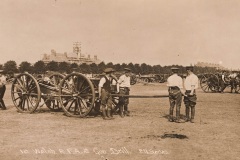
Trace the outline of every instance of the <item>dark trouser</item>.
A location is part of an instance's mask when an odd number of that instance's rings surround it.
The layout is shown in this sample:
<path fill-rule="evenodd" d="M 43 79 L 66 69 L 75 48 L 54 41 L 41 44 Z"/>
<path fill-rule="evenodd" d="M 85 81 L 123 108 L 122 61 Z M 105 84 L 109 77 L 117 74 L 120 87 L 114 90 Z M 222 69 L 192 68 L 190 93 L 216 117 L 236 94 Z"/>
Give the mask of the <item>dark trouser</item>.
<path fill-rule="evenodd" d="M 111 113 L 112 107 L 112 97 L 109 91 L 108 91 L 104 89 L 101 90 L 101 95 L 100 99 L 101 97 L 101 102 L 103 117 L 104 119 L 107 115 L 107 117 L 112 117 Z"/>
<path fill-rule="evenodd" d="M 120 107 L 123 106 L 124 106 L 124 111 L 128 111 L 129 97 L 119 97 L 119 103 Z M 120 88 L 120 89 L 119 93 L 123 95 L 129 95 L 129 93 L 130 89 L 127 87 L 123 87 L 125 88 Z"/>
<path fill-rule="evenodd" d="M 182 94 L 179 89 L 169 89 L 169 99 L 170 105 L 169 114 L 171 121 L 173 118 L 173 113 L 175 105 L 176 105 L 176 117 L 178 121 L 180 118 L 180 111 L 182 98 Z"/>
<path fill-rule="evenodd" d="M 191 109 L 191 119 L 194 119 L 195 115 L 195 107 L 197 98 L 195 92 L 194 95 L 190 96 L 192 95 L 189 95 L 191 91 L 190 90 L 186 90 L 186 93 L 185 93 L 187 96 L 188 97 L 184 97 L 184 101 L 186 109 L 185 112 L 186 110 L 186 116 L 187 120 L 190 120 L 189 113 Z"/>
<path fill-rule="evenodd" d="M 0 86 L 0 107 L 4 109 L 6 109 L 5 102 L 4 104 L 3 98 L 6 90 L 6 86 L 4 84 L 1 88 Z"/>
<path fill-rule="evenodd" d="M 221 87 L 220 92 L 223 92 L 227 85 L 225 84 L 223 80 L 220 80 L 220 89 Z"/>
<path fill-rule="evenodd" d="M 231 91 L 232 93 L 234 88 L 236 92 L 236 83 L 234 78 L 233 77 L 230 81 L 231 89 Z"/>

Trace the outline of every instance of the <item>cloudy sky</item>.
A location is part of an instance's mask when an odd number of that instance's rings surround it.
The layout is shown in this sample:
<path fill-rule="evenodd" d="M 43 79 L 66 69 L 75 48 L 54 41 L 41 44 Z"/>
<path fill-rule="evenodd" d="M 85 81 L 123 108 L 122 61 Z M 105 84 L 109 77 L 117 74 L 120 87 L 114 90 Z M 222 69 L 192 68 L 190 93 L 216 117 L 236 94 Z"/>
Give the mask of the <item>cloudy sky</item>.
<path fill-rule="evenodd" d="M 23 61 L 27 61 L 33 63 L 41 59 L 44 53 L 50 53 L 51 48 L 60 53 L 67 52 L 72 52 L 73 42 L 81 42 L 83 54 L 97 55 L 97 57 L 105 62 L 122 63 L 146 63 L 152 65 L 160 64 L 161 66 L 174 64 L 185 65 L 194 64 L 199 61 L 220 64 L 231 69 L 240 69 L 240 0 L 129 0 L 17 0 L 1 0 L 0 5 L 0 63 L 4 63 L 9 60 L 15 60 L 18 64 Z"/>

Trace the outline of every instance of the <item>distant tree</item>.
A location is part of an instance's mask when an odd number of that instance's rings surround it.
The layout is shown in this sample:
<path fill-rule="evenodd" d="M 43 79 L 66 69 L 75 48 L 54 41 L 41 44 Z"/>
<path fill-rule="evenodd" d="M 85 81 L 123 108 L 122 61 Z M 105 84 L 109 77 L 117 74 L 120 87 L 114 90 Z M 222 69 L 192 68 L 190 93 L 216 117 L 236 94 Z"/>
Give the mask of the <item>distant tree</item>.
<path fill-rule="evenodd" d="M 146 63 L 142 63 L 140 67 L 142 72 L 141 74 L 149 74 L 148 67 Z"/>
<path fill-rule="evenodd" d="M 124 68 L 127 68 L 127 64 L 126 63 L 122 63 L 121 67 L 122 71 Z"/>
<path fill-rule="evenodd" d="M 3 70 L 3 66 L 4 65 L 0 64 L 0 69 Z"/>
<path fill-rule="evenodd" d="M 34 73 L 36 73 L 41 74 L 45 72 L 46 68 L 46 67 L 43 61 L 37 61 L 33 66 Z"/>
<path fill-rule="evenodd" d="M 134 64 L 135 72 L 137 74 L 142 74 L 142 72 L 141 68 L 139 64 Z"/>
<path fill-rule="evenodd" d="M 98 67 L 95 63 L 91 63 L 93 64 L 90 64 L 90 67 L 91 73 L 96 74 L 100 73 L 99 72 Z"/>
<path fill-rule="evenodd" d="M 70 72 L 77 71 L 75 72 L 79 72 L 79 67 L 77 63 L 74 63 L 70 64 Z"/>
<path fill-rule="evenodd" d="M 58 67 L 58 63 L 54 61 L 49 62 L 46 66 L 46 69 L 52 71 L 58 71 L 59 70 Z"/>
<path fill-rule="evenodd" d="M 133 64 L 134 63 L 130 63 L 126 66 L 129 68 L 129 70 L 130 68 L 132 73 L 136 73 L 135 68 Z"/>
<path fill-rule="evenodd" d="M 23 61 L 19 66 L 19 70 L 22 74 L 24 72 L 28 72 L 32 73 L 33 69 L 32 65 L 30 65 L 32 64 L 26 61 Z"/>
<path fill-rule="evenodd" d="M 59 70 L 61 73 L 65 73 L 63 72 L 69 73 L 70 71 L 70 64 L 66 62 L 61 62 L 58 64 Z"/>
<path fill-rule="evenodd" d="M 154 73 L 153 68 L 151 65 L 147 65 L 147 74 L 153 74 Z"/>
<path fill-rule="evenodd" d="M 11 61 L 8 61 L 4 64 L 3 69 L 5 73 L 14 72 L 12 73 L 17 73 L 18 72 L 17 65 L 15 61 L 9 60 Z"/>
<path fill-rule="evenodd" d="M 102 63 L 98 64 L 99 73 L 102 73 L 103 71 L 106 67 L 105 63 L 104 62 L 100 62 Z"/>
<path fill-rule="evenodd" d="M 159 65 L 154 65 L 153 68 L 153 72 L 156 74 L 161 74 L 162 70 L 162 67 Z"/>
<path fill-rule="evenodd" d="M 110 62 L 106 64 L 106 67 L 109 68 L 114 68 L 114 66 L 112 62 Z"/>
<path fill-rule="evenodd" d="M 81 74 L 82 73 L 87 74 L 91 72 L 91 69 L 89 65 L 85 63 L 84 63 L 79 66 Z"/>
<path fill-rule="evenodd" d="M 120 64 L 119 63 L 114 65 L 114 69 L 117 71 L 121 71 L 122 69 Z"/>

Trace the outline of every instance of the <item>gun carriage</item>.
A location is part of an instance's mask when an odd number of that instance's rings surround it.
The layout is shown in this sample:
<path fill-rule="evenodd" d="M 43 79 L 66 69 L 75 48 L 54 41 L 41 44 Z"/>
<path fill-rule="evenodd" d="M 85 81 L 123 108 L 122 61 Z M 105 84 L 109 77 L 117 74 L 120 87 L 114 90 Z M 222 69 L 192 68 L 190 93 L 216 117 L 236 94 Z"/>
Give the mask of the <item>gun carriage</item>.
<path fill-rule="evenodd" d="M 166 81 L 166 77 L 164 75 L 156 74 L 150 74 L 148 75 L 139 75 L 137 76 L 137 80 L 138 82 L 149 83 L 162 83 Z"/>
<path fill-rule="evenodd" d="M 222 79 L 220 74 L 201 74 L 203 75 L 199 75 L 200 82 L 200 86 L 203 91 L 207 93 L 220 92 L 221 90 L 221 86 L 222 88 L 221 84 Z M 239 85 L 240 87 L 240 76 L 239 74 L 236 78 L 235 83 L 236 81 L 236 92 L 239 92 L 240 88 Z M 224 80 L 225 82 L 224 84 L 226 87 L 230 87 L 230 82 L 229 77 L 228 79 L 226 75 Z"/>
<path fill-rule="evenodd" d="M 33 113 L 39 106 L 41 101 L 43 101 L 45 105 L 53 111 L 58 111 L 62 109 L 67 116 L 76 117 L 84 117 L 93 113 L 95 114 L 100 112 L 100 103 L 98 99 L 99 94 L 98 91 L 98 85 L 101 78 L 88 78 L 84 75 L 80 73 L 75 72 L 65 76 L 58 74 L 54 74 L 49 77 L 49 82 L 47 83 L 41 79 L 37 79 L 29 73 L 23 73 L 17 76 L 12 83 L 11 94 L 13 102 L 18 111 L 24 113 Z M 111 88 L 113 100 L 113 107 L 116 107 L 118 104 L 118 98 L 123 96 L 135 98 L 153 98 L 168 97 L 168 95 L 151 96 L 125 95 L 121 95 L 116 93 L 117 78 L 113 76 L 111 83 L 112 84 Z"/>

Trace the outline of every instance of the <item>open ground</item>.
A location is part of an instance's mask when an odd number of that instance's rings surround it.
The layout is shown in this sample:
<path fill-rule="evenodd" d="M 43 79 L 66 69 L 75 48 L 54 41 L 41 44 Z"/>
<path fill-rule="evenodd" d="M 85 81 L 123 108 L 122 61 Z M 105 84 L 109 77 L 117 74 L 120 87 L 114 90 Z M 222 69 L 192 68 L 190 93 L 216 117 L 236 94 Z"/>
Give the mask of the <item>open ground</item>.
<path fill-rule="evenodd" d="M 131 98 L 129 106 L 131 112 L 131 116 L 122 118 L 116 114 L 113 120 L 103 120 L 100 116 L 96 117 L 80 118 L 67 117 L 61 112 L 51 112 L 44 106 L 38 109 L 36 113 L 30 114 L 19 113 L 12 103 L 10 91 L 12 85 L 8 84 L 4 99 L 8 110 L 0 110 L 0 160 L 31 160 L 36 159 L 43 160 L 47 159 L 54 160 L 119 160 L 126 159 L 130 160 L 134 159 L 139 160 L 203 160 L 208 159 L 225 160 L 235 160 L 240 159 L 240 129 L 239 125 L 240 115 L 240 94 L 234 94 L 228 93 L 228 89 L 224 94 L 216 93 L 205 93 L 199 88 L 197 92 L 197 102 L 195 123 L 174 123 L 168 122 L 167 118 L 169 109 L 169 103 L 168 98 Z M 130 93 L 133 95 L 158 95 L 167 94 L 167 89 L 166 84 L 137 84 L 132 86 Z M 182 103 L 181 112 L 183 118 L 185 109 Z"/>

